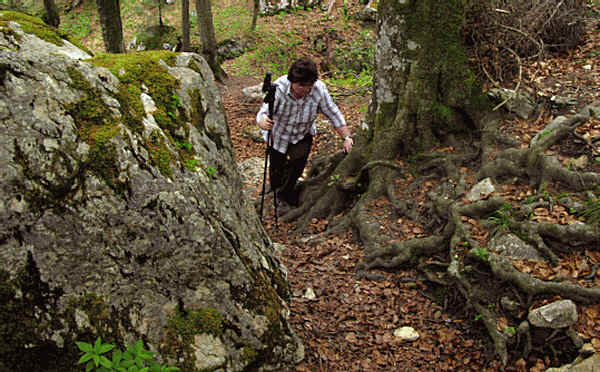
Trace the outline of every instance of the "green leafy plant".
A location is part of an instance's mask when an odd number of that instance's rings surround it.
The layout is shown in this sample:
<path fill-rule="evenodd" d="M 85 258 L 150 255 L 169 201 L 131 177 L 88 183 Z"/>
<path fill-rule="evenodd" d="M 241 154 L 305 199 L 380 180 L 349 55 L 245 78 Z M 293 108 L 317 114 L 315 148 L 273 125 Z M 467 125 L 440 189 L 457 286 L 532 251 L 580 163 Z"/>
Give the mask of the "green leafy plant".
<path fill-rule="evenodd" d="M 484 316 L 481 314 L 476 314 L 474 318 L 475 321 L 479 320 Z"/>
<path fill-rule="evenodd" d="M 136 344 L 128 346 L 125 352 L 115 349 L 112 354 L 112 359 L 109 359 L 104 355 L 115 348 L 114 344 L 103 344 L 99 336 L 93 345 L 86 342 L 76 342 L 76 344 L 81 351 L 82 355 L 76 364 L 81 365 L 85 365 L 85 371 L 89 372 L 93 370 L 97 372 L 168 372 L 179 371 L 179 367 L 161 365 L 154 361 L 154 352 L 145 349 L 142 341 L 138 340 Z"/>
<path fill-rule="evenodd" d="M 475 248 L 472 250 L 473 254 L 474 254 L 482 260 L 486 262 L 488 261 L 489 255 L 486 249 L 484 248 Z"/>
<path fill-rule="evenodd" d="M 493 216 L 489 217 L 489 221 L 490 220 L 494 222 L 500 226 L 504 228 L 508 228 L 508 225 L 510 214 L 512 207 L 509 203 L 505 203 L 501 208 L 495 211 Z"/>
<path fill-rule="evenodd" d="M 185 167 L 191 170 L 195 170 L 198 166 L 199 164 L 198 160 L 194 159 L 192 159 L 185 161 L 184 164 Z"/>
<path fill-rule="evenodd" d="M 595 224 L 600 223 L 600 199 L 596 198 L 597 199 L 592 199 L 588 201 L 584 210 L 580 214 L 580 216 L 585 217 L 587 222 L 591 224 Z"/>
<path fill-rule="evenodd" d="M 340 175 L 336 174 L 337 175 L 331 175 L 328 184 L 329 188 L 330 187 L 336 184 L 340 181 Z"/>
<path fill-rule="evenodd" d="M 177 146 L 182 149 L 184 149 L 188 151 L 192 151 L 193 146 L 190 143 L 186 142 L 176 142 Z"/>
<path fill-rule="evenodd" d="M 212 167 L 209 167 L 205 169 L 205 171 L 208 175 L 213 176 L 215 176 L 216 172 L 216 168 Z"/>
<path fill-rule="evenodd" d="M 509 335 L 515 335 L 516 333 L 516 329 L 513 327 L 507 327 L 505 328 L 504 329 L 504 333 L 508 334 Z"/>

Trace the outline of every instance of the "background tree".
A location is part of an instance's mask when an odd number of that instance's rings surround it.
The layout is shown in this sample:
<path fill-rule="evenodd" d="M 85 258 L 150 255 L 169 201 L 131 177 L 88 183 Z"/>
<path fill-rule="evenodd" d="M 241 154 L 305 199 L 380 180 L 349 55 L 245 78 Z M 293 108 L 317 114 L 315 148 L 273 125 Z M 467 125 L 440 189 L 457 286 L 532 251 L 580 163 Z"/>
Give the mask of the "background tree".
<path fill-rule="evenodd" d="M 58 11 L 56 4 L 54 0 L 44 0 L 44 7 L 45 13 L 43 19 L 45 23 L 58 29 L 60 23 L 60 19 Z"/>
<path fill-rule="evenodd" d="M 253 0 L 253 10 L 251 27 L 251 31 L 253 31 L 256 29 L 257 21 L 258 16 L 260 8 L 260 0 Z"/>
<path fill-rule="evenodd" d="M 162 14 L 162 9 L 164 1 L 165 0 L 157 0 L 158 10 L 159 21 L 159 25 L 162 29 L 163 25 Z"/>
<path fill-rule="evenodd" d="M 216 36 L 215 34 L 210 0 L 196 0 L 197 21 L 202 45 L 202 53 L 218 81 L 223 81 L 226 77 L 226 73 L 220 66 L 218 59 Z"/>
<path fill-rule="evenodd" d="M 120 9 L 120 0 L 96 0 L 105 48 L 108 53 L 124 53 L 125 51 L 123 37 L 122 23 Z"/>
<path fill-rule="evenodd" d="M 187 52 L 191 51 L 190 46 L 190 32 L 189 9 L 189 0 L 181 0 L 182 32 L 182 51 Z"/>

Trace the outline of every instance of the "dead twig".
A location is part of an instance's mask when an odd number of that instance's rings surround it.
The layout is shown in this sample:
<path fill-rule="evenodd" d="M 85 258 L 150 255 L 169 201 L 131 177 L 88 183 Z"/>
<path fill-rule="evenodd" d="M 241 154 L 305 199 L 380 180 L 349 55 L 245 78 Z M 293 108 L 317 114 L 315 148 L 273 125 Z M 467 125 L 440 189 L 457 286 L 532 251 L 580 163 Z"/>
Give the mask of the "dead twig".
<path fill-rule="evenodd" d="M 517 84 L 511 95 L 508 97 L 502 102 L 495 107 L 493 109 L 494 112 L 516 96 L 516 94 L 520 86 L 522 79 L 522 65 L 521 60 L 517 53 L 510 48 L 505 48 L 510 52 L 516 57 L 519 67 L 519 75 Z"/>
<path fill-rule="evenodd" d="M 543 41 L 539 41 L 534 38 L 527 33 L 520 29 L 514 27 L 501 24 L 497 23 L 498 26 L 507 30 L 515 32 L 520 34 L 532 41 L 532 42 L 538 46 L 538 53 L 528 58 L 533 58 L 537 57 L 541 58 L 543 55 Z"/>

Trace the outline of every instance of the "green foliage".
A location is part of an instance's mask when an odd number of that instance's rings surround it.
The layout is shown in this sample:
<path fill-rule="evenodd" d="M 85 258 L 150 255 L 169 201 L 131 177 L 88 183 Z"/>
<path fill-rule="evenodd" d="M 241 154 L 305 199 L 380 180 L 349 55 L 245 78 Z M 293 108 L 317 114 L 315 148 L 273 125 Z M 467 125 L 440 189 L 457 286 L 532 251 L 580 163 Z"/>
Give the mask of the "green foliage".
<path fill-rule="evenodd" d="M 250 52 L 248 56 L 252 59 L 255 66 L 260 66 L 265 70 L 271 71 L 276 76 L 286 74 L 290 65 L 298 58 L 295 47 L 301 43 L 300 38 L 291 32 L 284 32 L 278 34 L 276 38 L 272 37 L 268 37 L 264 34 L 258 35 L 261 41 L 255 49 Z"/>
<path fill-rule="evenodd" d="M 333 61 L 337 68 L 343 71 L 359 73 L 366 71 L 370 77 L 374 64 L 374 37 L 371 31 L 367 30 L 361 30 L 358 37 L 351 40 L 350 44 L 338 46 L 334 51 Z"/>
<path fill-rule="evenodd" d="M 340 180 L 340 175 L 338 174 L 334 174 L 336 175 L 331 175 L 329 180 L 328 185 L 329 187 L 333 186 L 339 182 Z"/>
<path fill-rule="evenodd" d="M 600 198 L 589 200 L 586 204 L 586 208 L 581 212 L 581 216 L 586 218 L 586 221 L 591 224 L 600 224 Z"/>
<path fill-rule="evenodd" d="M 205 171 L 209 176 L 214 177 L 215 177 L 217 169 L 213 167 L 207 167 L 205 170 Z"/>
<path fill-rule="evenodd" d="M 363 70 L 359 73 L 352 72 L 346 72 L 336 73 L 329 81 L 329 86 L 332 96 L 336 96 L 336 90 L 351 90 L 358 93 L 361 91 L 367 92 L 372 86 L 373 80 L 372 82 L 373 77 L 371 72 L 367 70 Z M 364 106 L 363 112 L 366 112 L 367 106 Z"/>
<path fill-rule="evenodd" d="M 96 372 L 167 372 L 179 371 L 179 367 L 160 365 L 154 361 L 154 352 L 145 349 L 142 341 L 138 340 L 136 344 L 128 346 L 125 352 L 115 349 L 112 354 L 112 359 L 109 359 L 104 355 L 115 348 L 114 344 L 103 344 L 99 336 L 93 345 L 85 342 L 75 342 L 82 353 L 77 365 L 85 364 L 85 372 L 89 372 L 95 369 Z"/>
<path fill-rule="evenodd" d="M 488 251 L 484 248 L 478 247 L 480 248 L 475 248 L 471 250 L 472 254 L 473 254 L 485 262 L 486 262 L 489 260 L 489 256 Z"/>
<path fill-rule="evenodd" d="M 62 19 L 59 28 L 62 31 L 69 34 L 76 39 L 80 40 L 88 36 L 92 33 L 91 20 L 93 12 L 92 8 L 85 8 L 78 12 L 71 12 L 61 15 Z"/>
<path fill-rule="evenodd" d="M 236 38 L 243 35 L 249 31 L 252 19 L 252 12 L 250 7 L 244 5 L 247 4 L 240 2 L 229 2 L 229 4 L 219 8 L 217 12 L 213 8 L 213 23 L 215 31 L 216 40 L 224 40 Z"/>
<path fill-rule="evenodd" d="M 516 334 L 516 329 L 513 327 L 508 327 L 504 328 L 504 333 L 505 333 L 512 336 Z"/>
<path fill-rule="evenodd" d="M 505 203 L 501 208 L 496 211 L 495 211 L 493 216 L 489 217 L 489 221 L 490 220 L 494 222 L 501 227 L 506 228 L 508 228 L 509 218 L 510 218 L 510 214 L 512 207 L 509 203 Z"/>

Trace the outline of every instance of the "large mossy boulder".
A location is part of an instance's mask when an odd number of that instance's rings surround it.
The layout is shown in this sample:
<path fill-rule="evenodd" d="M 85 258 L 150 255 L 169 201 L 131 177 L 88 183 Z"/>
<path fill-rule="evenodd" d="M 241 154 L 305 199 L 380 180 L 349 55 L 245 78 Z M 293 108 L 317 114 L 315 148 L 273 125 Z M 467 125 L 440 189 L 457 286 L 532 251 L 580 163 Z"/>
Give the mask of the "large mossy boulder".
<path fill-rule="evenodd" d="M 220 96 L 209 67 L 201 57 L 192 53 L 148 52 L 92 57 L 54 34 L 35 19 L 0 10 L 0 254 L 0 371 L 17 371 L 74 371 L 78 356 L 75 341 L 91 342 L 99 337 L 122 348 L 140 339 L 165 362 L 181 367 L 182 371 L 286 371 L 302 357 L 302 346 L 288 326 L 286 300 L 290 297 L 284 269 L 274 256 L 270 241 L 243 192 Z"/>

